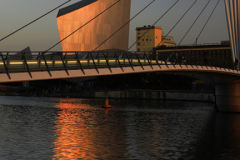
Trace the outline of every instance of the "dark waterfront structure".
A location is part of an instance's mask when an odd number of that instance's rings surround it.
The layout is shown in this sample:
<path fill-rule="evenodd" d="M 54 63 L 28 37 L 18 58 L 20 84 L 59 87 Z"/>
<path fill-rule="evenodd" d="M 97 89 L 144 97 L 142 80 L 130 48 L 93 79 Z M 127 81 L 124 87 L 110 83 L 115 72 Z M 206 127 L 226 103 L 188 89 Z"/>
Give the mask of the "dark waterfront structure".
<path fill-rule="evenodd" d="M 130 17 L 130 12 L 131 0 L 122 0 L 117 2 L 116 0 L 83 0 L 60 10 L 58 14 L 57 19 L 59 34 L 61 40 L 69 35 L 95 17 L 112 5 L 116 2 L 116 4 L 84 27 L 79 30 L 65 40 L 61 43 L 62 51 L 89 51 L 93 50 L 97 47 L 119 28 L 129 21 Z M 129 24 L 128 24 L 117 33 L 108 41 L 98 48 L 98 50 L 113 49 L 119 49 L 126 50 L 128 49 L 129 29 Z"/>
<path fill-rule="evenodd" d="M 177 47 L 167 47 L 161 46 L 157 48 L 156 49 L 156 55 L 159 60 L 163 60 L 164 62 L 168 57 L 169 59 L 169 60 L 173 62 L 176 57 L 174 57 L 176 53 L 178 53 L 179 63 L 182 63 L 182 58 L 183 56 L 186 60 L 186 64 L 191 64 L 192 63 L 201 65 L 204 61 L 209 62 L 216 64 L 217 63 L 220 65 L 221 62 L 226 62 L 226 61 L 230 63 L 232 60 L 231 49 L 230 44 L 220 43 L 222 44 L 210 44 L 194 46 L 180 46 L 176 48 Z"/>

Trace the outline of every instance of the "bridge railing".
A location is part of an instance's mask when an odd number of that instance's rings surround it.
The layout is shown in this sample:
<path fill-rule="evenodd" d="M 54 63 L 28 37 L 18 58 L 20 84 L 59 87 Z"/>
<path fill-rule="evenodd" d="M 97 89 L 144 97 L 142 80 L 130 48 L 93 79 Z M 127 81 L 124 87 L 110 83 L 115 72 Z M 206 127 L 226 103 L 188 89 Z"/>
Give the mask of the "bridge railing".
<path fill-rule="evenodd" d="M 123 67 L 132 67 L 133 71 L 135 66 L 141 66 L 144 70 L 144 66 L 150 66 L 157 65 L 161 68 L 161 65 L 183 65 L 217 67 L 231 70 L 235 68 L 234 63 L 226 59 L 214 58 L 210 58 L 205 55 L 199 54 L 191 54 L 179 55 L 175 53 L 157 54 L 153 52 L 129 52 L 118 50 L 111 50 L 107 51 L 83 52 L 21 52 L 17 53 L 11 52 L 0 52 L 0 72 L 6 72 L 10 78 L 9 73 L 14 72 L 27 72 L 31 75 L 31 71 L 38 71 L 47 70 L 51 77 L 51 71 L 56 70 L 65 70 L 68 75 L 68 70 L 75 69 L 81 69 L 85 75 L 84 69 L 95 68 L 97 72 L 101 68 L 108 68 L 112 73 L 112 68 L 116 67 L 120 67 L 124 71 Z"/>

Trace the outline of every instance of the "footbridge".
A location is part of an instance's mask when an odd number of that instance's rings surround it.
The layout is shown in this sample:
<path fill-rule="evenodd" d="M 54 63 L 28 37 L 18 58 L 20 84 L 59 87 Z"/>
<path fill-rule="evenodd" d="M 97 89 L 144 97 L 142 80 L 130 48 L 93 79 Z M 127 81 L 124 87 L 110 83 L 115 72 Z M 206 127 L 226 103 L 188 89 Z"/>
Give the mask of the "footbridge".
<path fill-rule="evenodd" d="M 25 81 L 46 80 L 68 78 L 86 77 L 95 76 L 141 73 L 156 72 L 175 74 L 183 74 L 187 76 L 192 76 L 206 81 L 215 87 L 216 99 L 219 110 L 223 111 L 240 112 L 240 73 L 232 61 L 219 59 L 214 60 L 204 58 L 204 57 L 200 52 L 199 55 L 193 54 L 179 55 L 178 61 L 172 53 L 163 56 L 155 54 L 147 54 L 139 52 L 128 52 L 117 50 L 119 51 L 77 52 L 32 52 L 32 55 L 26 54 L 25 52 L 15 55 L 11 52 L 0 52 L 1 59 L 0 62 L 0 83 L 17 82 Z M 183 59 L 182 57 L 187 57 Z"/>
<path fill-rule="evenodd" d="M 178 72 L 186 73 L 190 73 L 194 75 L 198 73 L 212 75 L 217 75 L 223 78 L 225 76 L 231 76 L 238 79 L 240 75 L 239 71 L 235 69 L 234 63 L 230 60 L 222 60 L 218 59 L 213 61 L 212 59 L 205 60 L 201 53 L 197 54 L 185 55 L 185 60 L 183 61 L 181 55 L 178 61 L 176 61 L 174 55 L 170 53 L 168 55 L 164 54 L 164 56 L 151 54 L 146 54 L 143 52 L 127 52 L 118 50 L 120 51 L 98 52 L 50 52 L 46 53 L 40 52 L 32 52 L 33 55 L 26 54 L 25 52 L 15 55 L 10 52 L 0 52 L 0 83 L 16 82 L 27 81 L 44 80 L 69 78 L 85 77 L 124 74 L 129 74 L 149 72 L 171 72 L 175 74 Z M 215 84 L 212 81 L 211 84 Z"/>
<path fill-rule="evenodd" d="M 42 80 L 98 76 L 124 74 L 129 74 L 149 72 L 158 72 L 176 74 L 184 74 L 188 76 L 193 76 L 197 78 L 202 79 L 209 83 L 215 87 L 216 103 L 220 111 L 236 112 L 240 112 L 240 74 L 238 70 L 238 66 L 234 66 L 234 61 L 238 62 L 239 56 L 239 47 L 240 43 L 239 34 L 239 14 L 240 16 L 239 8 L 240 0 L 225 0 L 225 8 L 227 17 L 229 36 L 231 43 L 231 49 L 232 51 L 230 60 L 219 57 L 215 57 L 215 59 L 207 59 L 203 53 L 194 53 L 190 50 L 187 54 L 175 56 L 175 52 L 166 55 L 156 54 L 156 48 L 161 45 L 164 39 L 157 44 L 151 53 L 128 52 L 149 30 L 148 30 L 126 51 L 118 50 L 96 51 L 116 34 L 120 37 L 127 35 L 128 31 L 118 33 L 128 25 L 136 17 L 155 1 L 154 0 L 147 5 L 128 21 L 117 26 L 121 26 L 116 31 L 104 37 L 103 41 L 97 42 L 96 48 L 88 52 L 50 52 L 53 48 L 59 44 L 63 45 L 66 39 L 71 40 L 72 35 L 81 35 L 76 33 L 86 26 L 92 32 L 88 24 L 93 21 L 94 23 L 90 25 L 95 27 L 99 17 L 107 14 L 102 14 L 107 12 L 108 17 L 102 18 L 111 21 L 109 17 L 116 14 L 112 14 L 111 8 L 118 4 L 124 4 L 123 1 L 130 5 L 130 1 L 124 0 L 125 1 L 117 0 L 119 1 L 109 3 L 110 6 L 104 8 L 96 15 L 92 15 L 91 19 L 81 23 L 79 27 L 71 31 L 66 36 L 64 31 L 60 32 L 61 40 L 44 52 L 20 52 L 16 54 L 13 52 L 0 52 L 0 83 L 27 81 Z M 220 1 L 218 0 L 210 15 L 202 28 L 193 45 L 197 45 L 197 39 L 199 39 Z M 196 22 L 210 2 L 209 0 L 199 14 L 175 49 L 179 46 Z M 166 35 L 167 37 L 198 0 L 195 0 L 191 5 Z M 0 40 L 1 41 L 5 39 L 19 31 L 53 11 L 52 10 L 21 28 L 11 33 Z M 156 24 L 180 1 L 177 0 L 152 26 Z M 70 6 L 71 12 L 76 10 L 77 4 Z M 71 27 L 64 25 L 60 21 L 60 27 L 65 26 L 68 31 Z M 88 44 L 89 39 L 83 39 L 83 44 Z M 90 3 L 81 2 L 81 8 Z M 76 20 L 68 20 L 67 23 L 72 22 Z M 126 10 L 121 10 L 119 13 L 126 12 Z M 100 32 L 108 33 L 104 29 Z M 80 38 L 72 38 L 73 41 Z M 123 19 L 129 19 L 127 14 L 127 16 Z M 85 18 L 76 18 L 78 20 Z M 72 50 L 81 50 L 79 49 L 71 49 Z M 93 3 L 98 1 L 90 1 Z M 110 23 L 112 27 L 114 23 Z M 130 11 L 130 6 L 127 10 Z M 122 40 L 122 43 L 127 41 Z M 117 18 L 111 17 L 115 20 Z M 78 13 L 77 15 L 82 15 Z"/>

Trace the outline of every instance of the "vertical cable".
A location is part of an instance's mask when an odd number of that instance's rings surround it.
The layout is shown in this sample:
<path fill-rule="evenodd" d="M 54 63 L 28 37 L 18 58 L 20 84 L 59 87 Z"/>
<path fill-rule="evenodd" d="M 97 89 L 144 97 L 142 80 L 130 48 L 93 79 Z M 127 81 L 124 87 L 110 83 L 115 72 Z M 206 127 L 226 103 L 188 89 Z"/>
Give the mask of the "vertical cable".
<path fill-rule="evenodd" d="M 233 34 L 231 24 L 230 14 L 229 9 L 229 5 L 228 0 L 225 0 L 225 11 L 226 9 L 225 13 L 226 11 L 226 16 L 228 24 L 227 27 L 228 25 L 229 38 L 230 38 L 232 53 L 232 61 L 234 61 L 235 57 L 234 51 L 233 38 Z"/>

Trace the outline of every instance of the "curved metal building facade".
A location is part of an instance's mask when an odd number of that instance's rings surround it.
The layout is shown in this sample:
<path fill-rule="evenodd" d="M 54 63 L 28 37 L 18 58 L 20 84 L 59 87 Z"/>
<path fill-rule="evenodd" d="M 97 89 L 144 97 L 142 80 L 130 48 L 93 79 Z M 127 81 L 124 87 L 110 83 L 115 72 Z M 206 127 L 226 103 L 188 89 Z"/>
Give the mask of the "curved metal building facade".
<path fill-rule="evenodd" d="M 83 0 L 70 6 L 60 9 L 57 17 L 57 21 L 60 39 L 61 40 L 69 35 L 102 12 L 115 3 L 115 5 L 95 19 L 79 30 L 65 40 L 61 42 L 62 51 L 92 51 L 122 26 L 129 21 L 130 17 L 131 0 L 113 0 Z M 99 47 L 97 50 L 115 49 L 128 50 L 129 28 L 129 24 L 122 29 L 118 32 L 109 40 Z"/>

